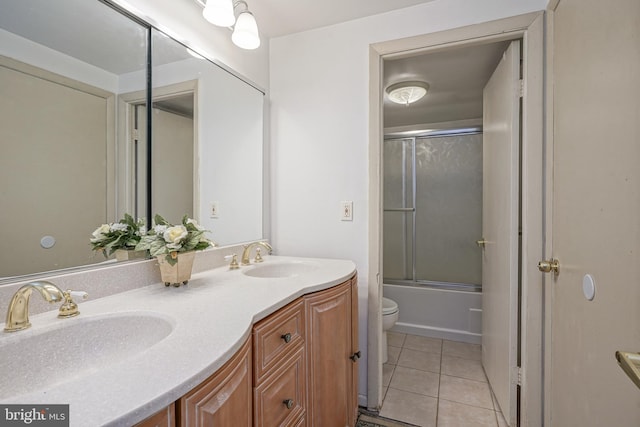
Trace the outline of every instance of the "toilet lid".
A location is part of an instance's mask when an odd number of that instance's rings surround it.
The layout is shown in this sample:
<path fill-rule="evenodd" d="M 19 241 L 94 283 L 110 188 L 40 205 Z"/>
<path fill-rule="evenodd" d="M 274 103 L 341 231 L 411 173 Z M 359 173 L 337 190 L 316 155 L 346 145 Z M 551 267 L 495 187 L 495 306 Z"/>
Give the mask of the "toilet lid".
<path fill-rule="evenodd" d="M 392 314 L 398 311 L 398 306 L 396 302 L 390 299 L 383 297 L 382 300 L 382 311 L 383 315 L 388 314 Z"/>

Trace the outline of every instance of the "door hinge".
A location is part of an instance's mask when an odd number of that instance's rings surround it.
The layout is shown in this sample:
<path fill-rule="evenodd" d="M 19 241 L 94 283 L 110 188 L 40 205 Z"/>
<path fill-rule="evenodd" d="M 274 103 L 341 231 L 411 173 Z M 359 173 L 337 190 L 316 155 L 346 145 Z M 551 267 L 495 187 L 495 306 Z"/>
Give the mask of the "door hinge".
<path fill-rule="evenodd" d="M 138 140 L 139 138 L 139 133 L 138 129 L 134 128 L 133 127 L 131 134 L 132 141 L 133 140 Z"/>
<path fill-rule="evenodd" d="M 523 376 L 522 368 L 521 367 L 517 367 L 517 384 L 518 386 L 522 386 L 522 382 Z"/>
<path fill-rule="evenodd" d="M 524 81 L 525 80 L 521 79 L 519 81 L 519 97 L 524 97 Z"/>

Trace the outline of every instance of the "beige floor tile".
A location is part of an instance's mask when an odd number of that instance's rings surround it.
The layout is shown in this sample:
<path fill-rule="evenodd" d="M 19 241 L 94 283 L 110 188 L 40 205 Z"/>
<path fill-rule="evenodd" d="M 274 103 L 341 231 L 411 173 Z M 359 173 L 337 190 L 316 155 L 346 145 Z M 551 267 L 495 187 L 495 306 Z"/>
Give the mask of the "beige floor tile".
<path fill-rule="evenodd" d="M 386 397 L 387 392 L 389 388 L 387 387 L 389 386 L 385 387 L 383 385 L 382 396 L 382 400 L 384 403 L 384 400 Z"/>
<path fill-rule="evenodd" d="M 432 353 L 404 348 L 400 354 L 396 365 L 426 371 L 438 373 L 440 372 L 440 363 L 441 355 L 438 353 Z"/>
<path fill-rule="evenodd" d="M 445 355 L 474 360 L 481 360 L 482 357 L 481 352 L 481 345 L 477 344 L 472 344 L 460 342 L 449 341 L 445 340 L 443 343 L 443 349 L 442 353 Z"/>
<path fill-rule="evenodd" d="M 440 391 L 439 398 L 465 404 L 488 409 L 493 410 L 493 404 L 488 383 L 461 378 L 442 375 L 440 379 Z"/>
<path fill-rule="evenodd" d="M 442 373 L 447 375 L 452 376 L 476 380 L 479 381 L 487 382 L 487 379 L 484 370 L 480 361 L 478 360 L 465 359 L 446 355 L 442 355 Z"/>
<path fill-rule="evenodd" d="M 383 364 L 383 376 L 382 380 L 383 384 L 383 387 L 388 387 L 392 377 L 395 367 L 395 365 L 387 364 Z"/>
<path fill-rule="evenodd" d="M 396 366 L 390 382 L 389 387 L 400 390 L 416 393 L 433 397 L 438 397 L 439 385 L 440 378 L 439 374 L 400 366 Z"/>
<path fill-rule="evenodd" d="M 404 342 L 407 335 L 407 334 L 395 332 L 388 331 L 387 334 L 387 344 L 390 346 L 398 347 L 402 347 Z"/>
<path fill-rule="evenodd" d="M 421 395 L 392 388 L 389 388 L 380 412 L 380 416 L 424 427 L 436 427 L 437 402 L 437 398 Z"/>
<path fill-rule="evenodd" d="M 403 348 L 427 352 L 436 353 L 440 354 L 442 351 L 442 340 L 440 339 L 419 336 L 413 335 L 407 335 L 404 343 Z"/>
<path fill-rule="evenodd" d="M 508 427 L 508 425 L 502 413 L 500 412 L 496 412 L 497 417 L 497 421 L 498 427 Z"/>
<path fill-rule="evenodd" d="M 393 364 L 393 365 L 397 364 L 398 358 L 402 349 L 399 347 L 391 346 L 389 345 L 387 349 L 388 357 L 387 363 L 389 364 Z"/>
<path fill-rule="evenodd" d="M 497 427 L 496 413 L 492 410 L 480 408 L 446 400 L 440 398 L 438 408 L 437 427 L 464 427 L 468 426 L 479 427 Z"/>

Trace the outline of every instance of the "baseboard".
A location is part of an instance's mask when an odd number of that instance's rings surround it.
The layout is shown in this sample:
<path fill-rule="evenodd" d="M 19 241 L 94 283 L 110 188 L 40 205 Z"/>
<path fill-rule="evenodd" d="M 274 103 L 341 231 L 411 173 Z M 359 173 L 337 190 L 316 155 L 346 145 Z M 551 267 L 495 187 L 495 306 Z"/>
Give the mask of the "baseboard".
<path fill-rule="evenodd" d="M 405 333 L 427 337 L 445 339 L 453 341 L 463 342 L 475 344 L 481 344 L 482 335 L 466 331 L 433 327 L 422 325 L 418 325 L 407 323 L 397 322 L 391 330 L 391 331 L 396 332 Z"/>

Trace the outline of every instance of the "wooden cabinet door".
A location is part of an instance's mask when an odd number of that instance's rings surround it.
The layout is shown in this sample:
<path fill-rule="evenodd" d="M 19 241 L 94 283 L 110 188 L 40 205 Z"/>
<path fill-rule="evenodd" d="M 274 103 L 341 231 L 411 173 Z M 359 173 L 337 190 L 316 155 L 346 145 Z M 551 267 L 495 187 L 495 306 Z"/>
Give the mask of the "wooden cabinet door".
<path fill-rule="evenodd" d="M 180 399 L 180 425 L 186 427 L 224 427 L 228 426 L 241 427 L 252 427 L 253 420 L 252 411 L 252 365 L 251 342 L 249 338 L 239 351 L 220 369 L 212 376 L 195 389 Z"/>
<path fill-rule="evenodd" d="M 351 393 L 351 424 L 349 425 L 355 426 L 358 416 L 358 389 L 359 361 L 361 354 L 359 349 L 358 320 L 358 299 L 357 276 L 355 276 L 351 281 L 351 332 L 351 372 L 352 376 Z"/>
<path fill-rule="evenodd" d="M 352 282 L 348 281 L 331 289 L 308 295 L 305 299 L 307 328 L 308 396 L 308 425 L 317 427 L 330 426 L 355 426 L 354 378 L 354 371 L 358 365 L 350 358 L 354 354 L 352 339 Z"/>
<path fill-rule="evenodd" d="M 173 403 L 157 413 L 135 425 L 134 427 L 176 427 L 175 412 L 175 404 Z"/>

